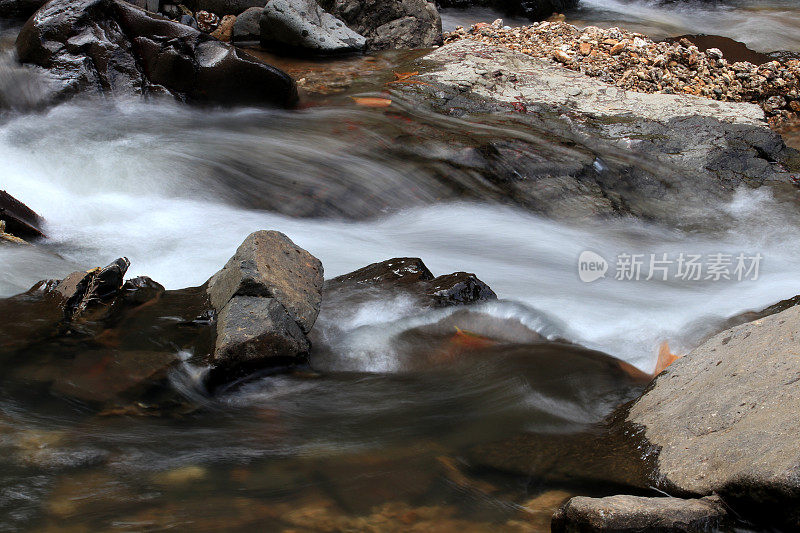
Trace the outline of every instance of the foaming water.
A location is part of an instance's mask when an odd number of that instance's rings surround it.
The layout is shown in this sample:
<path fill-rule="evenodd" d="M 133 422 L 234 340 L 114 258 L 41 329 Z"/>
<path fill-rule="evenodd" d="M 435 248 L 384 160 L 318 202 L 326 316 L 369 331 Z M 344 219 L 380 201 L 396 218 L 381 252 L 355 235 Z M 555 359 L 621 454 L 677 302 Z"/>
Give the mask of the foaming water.
<path fill-rule="evenodd" d="M 361 221 L 292 217 L 254 208 L 283 181 L 311 179 L 324 188 L 326 176 L 350 180 L 354 195 L 369 203 L 407 193 L 406 203 L 432 203 L 435 187 L 420 180 L 425 168 L 375 156 L 375 152 L 344 149 L 342 139 L 330 138 L 328 117 L 340 122 L 342 111 L 322 111 L 321 118 L 249 110 L 227 113 L 186 111 L 170 105 L 127 104 L 116 110 L 63 105 L 47 114 L 14 119 L 0 130 L 3 187 L 43 215 L 50 240 L 37 248 L 0 250 L 0 294 L 8 296 L 25 290 L 39 279 L 63 276 L 74 269 L 103 265 L 123 254 L 133 260 L 130 275 L 148 275 L 172 289 L 200 284 L 221 267 L 248 233 L 258 229 L 279 229 L 322 260 L 329 278 L 379 260 L 402 256 L 420 256 L 437 275 L 462 270 L 474 272 L 509 303 L 496 304 L 491 313 L 531 322 L 537 317 L 563 326 L 557 334 L 592 348 L 604 350 L 649 371 L 659 342 L 669 340 L 679 349 L 687 349 L 719 319 L 769 304 L 800 292 L 793 227 L 764 194 L 742 191 L 728 210 L 737 222 L 729 229 L 712 234 L 688 234 L 626 219 L 590 225 L 568 225 L 546 220 L 521 210 L 488 204 L 450 203 L 413 207 Z M 758 281 L 618 281 L 613 278 L 617 254 L 667 254 L 674 259 L 679 254 L 763 254 Z M 338 326 L 349 335 L 340 339 L 347 350 L 376 353 L 397 329 L 408 327 L 410 308 L 399 303 L 375 302 Z M 577 258 L 585 249 L 601 254 L 611 265 L 605 279 L 583 284 L 577 274 Z M 257 178 L 210 171 L 220 167 L 218 156 L 251 167 L 258 177 L 268 164 L 273 188 L 259 189 Z M 395 363 L 387 360 L 383 360 L 357 367 L 363 370 L 387 370 Z M 442 317 L 412 317 L 416 324 Z M 251 197 L 241 197 L 241 187 L 251 190 Z"/>

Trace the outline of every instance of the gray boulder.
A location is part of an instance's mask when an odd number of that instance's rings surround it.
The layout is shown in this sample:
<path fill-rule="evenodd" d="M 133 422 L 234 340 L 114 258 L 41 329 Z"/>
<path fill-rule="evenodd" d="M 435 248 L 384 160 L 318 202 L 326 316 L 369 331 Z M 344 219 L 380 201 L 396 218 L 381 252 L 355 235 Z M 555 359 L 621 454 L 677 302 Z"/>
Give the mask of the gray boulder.
<path fill-rule="evenodd" d="M 408 49 L 429 47 L 440 42 L 442 31 L 441 18 L 433 1 L 425 0 L 333 0 L 330 4 L 330 12 L 345 22 L 349 27 L 367 38 L 368 47 L 373 50 L 394 49 Z"/>
<path fill-rule="evenodd" d="M 358 52 L 363 50 L 367 44 L 365 38 L 347 27 L 343 22 L 324 10 L 313 0 L 270 0 L 263 10 L 260 21 L 261 41 L 263 45 L 298 52 L 325 55 Z"/>
<path fill-rule="evenodd" d="M 310 331 L 319 313 L 323 280 L 323 268 L 321 262 L 306 251 L 298 247 L 284 234 L 274 231 L 258 231 L 248 236 L 222 270 L 213 276 L 208 283 L 208 293 L 213 307 L 220 311 L 235 296 L 252 296 L 274 298 L 281 304 L 304 332 Z"/>
<path fill-rule="evenodd" d="M 719 494 L 740 511 L 771 520 L 779 520 L 793 529 L 800 527 L 800 513 L 797 506 L 800 489 L 800 419 L 797 415 L 800 410 L 800 360 L 797 343 L 800 338 L 800 307 L 792 307 L 785 311 L 724 331 L 673 364 L 659 376 L 650 389 L 630 407 L 626 421 L 640 430 L 643 448 L 655 462 L 654 478 L 661 487 L 673 493 L 695 495 Z"/>
<path fill-rule="evenodd" d="M 52 0 L 32 17 L 21 30 L 16 45 L 21 63 L 42 67 L 54 89 L 51 100 L 63 99 L 79 93 L 142 95 L 170 94 L 182 101 L 227 105 L 248 104 L 294 105 L 297 99 L 297 90 L 293 80 L 283 72 L 247 54 L 183 24 L 171 21 L 120 0 Z"/>
<path fill-rule="evenodd" d="M 308 354 L 310 347 L 306 334 L 311 330 L 319 313 L 323 280 L 323 269 L 320 261 L 304 250 L 298 247 L 284 234 L 273 231 L 259 231 L 248 236 L 222 270 L 213 276 L 205 287 L 212 306 L 217 311 L 216 342 L 211 362 L 217 367 L 211 381 L 227 381 L 233 373 L 246 372 L 298 362 Z"/>
<path fill-rule="evenodd" d="M 217 336 L 213 360 L 215 364 L 227 366 L 233 365 L 239 366 L 262 362 L 266 360 L 279 361 L 291 360 L 308 353 L 311 344 L 277 299 L 271 298 L 248 296 L 236 296 L 219 312 L 217 326 Z"/>
<path fill-rule="evenodd" d="M 569 500 L 554 514 L 551 527 L 552 533 L 581 532 L 612 532 L 620 533 L 645 531 L 659 533 L 710 531 L 717 530 L 725 522 L 727 515 L 726 509 L 718 497 L 685 500 L 680 498 L 664 497 L 613 496 L 604 498 L 574 497 Z"/>
<path fill-rule="evenodd" d="M 256 41 L 260 41 L 260 21 L 263 8 L 253 7 L 246 10 L 237 17 L 233 27 L 233 35 L 232 39 L 234 43 Z"/>

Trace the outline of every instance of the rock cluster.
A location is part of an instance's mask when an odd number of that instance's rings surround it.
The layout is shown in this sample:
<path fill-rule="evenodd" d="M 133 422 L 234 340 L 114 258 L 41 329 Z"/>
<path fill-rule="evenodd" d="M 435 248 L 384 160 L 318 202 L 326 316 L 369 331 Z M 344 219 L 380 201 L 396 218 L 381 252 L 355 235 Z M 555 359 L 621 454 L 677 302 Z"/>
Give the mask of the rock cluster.
<path fill-rule="evenodd" d="M 466 38 L 503 46 L 532 56 L 550 59 L 567 67 L 625 89 L 649 93 L 688 94 L 725 101 L 758 103 L 766 113 L 772 126 L 778 126 L 787 122 L 800 120 L 800 60 L 773 61 L 760 65 L 744 62 L 729 63 L 718 48 L 702 51 L 685 39 L 678 42 L 656 42 L 643 35 L 615 28 L 606 29 L 590 26 L 582 30 L 563 22 L 543 22 L 516 28 L 504 27 L 501 19 L 490 24 L 480 23 L 468 28 L 460 27 L 444 36 L 444 43 Z"/>
<path fill-rule="evenodd" d="M 184 101 L 225 105 L 250 104 L 294 105 L 297 99 L 297 90 L 293 80 L 283 72 L 247 54 L 184 24 L 176 23 L 119 0 L 53 0 L 40 9 L 21 30 L 15 46 L 21 63 L 42 67 L 53 87 L 52 100 L 56 101 L 83 92 L 104 94 L 145 96 L 167 94 Z"/>

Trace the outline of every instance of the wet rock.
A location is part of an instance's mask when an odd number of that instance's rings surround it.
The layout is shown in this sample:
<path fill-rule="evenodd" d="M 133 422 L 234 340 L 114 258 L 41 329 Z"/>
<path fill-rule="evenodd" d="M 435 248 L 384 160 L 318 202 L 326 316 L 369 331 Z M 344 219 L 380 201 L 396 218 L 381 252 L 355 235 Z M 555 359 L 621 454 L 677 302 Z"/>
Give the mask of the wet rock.
<path fill-rule="evenodd" d="M 118 295 L 123 286 L 124 276 L 131 263 L 127 258 L 121 258 L 102 269 L 97 269 L 87 272 L 75 272 L 69 275 L 56 286 L 54 291 L 62 296 L 65 301 L 64 306 L 65 317 L 70 320 L 74 319 L 93 307 L 110 302 Z"/>
<path fill-rule="evenodd" d="M 739 512 L 758 518 L 782 522 L 787 528 L 800 528 L 800 516 L 794 503 L 800 495 L 797 469 L 800 462 L 800 449 L 796 436 L 800 430 L 797 413 L 800 408 L 800 361 L 797 356 L 796 340 L 800 335 L 800 307 L 796 307 L 722 332 L 671 365 L 627 412 L 627 422 L 641 430 L 642 450 L 649 450 L 656 463 L 653 477 L 657 485 L 674 494 L 697 495 L 719 494 Z"/>
<path fill-rule="evenodd" d="M 52 386 L 52 391 L 59 395 L 67 396 L 91 403 L 103 403 L 136 398 L 145 392 L 150 387 L 162 385 L 167 376 L 167 372 L 178 360 L 176 354 L 171 352 L 139 351 L 86 351 L 77 356 L 70 367 L 63 370 L 55 380 Z"/>
<path fill-rule="evenodd" d="M 304 332 L 310 331 L 319 313 L 323 280 L 323 268 L 321 262 L 306 251 L 296 245 L 284 234 L 274 231 L 258 231 L 248 236 L 222 270 L 209 279 L 207 290 L 213 307 L 220 312 L 234 296 L 253 296 L 275 298 Z"/>
<path fill-rule="evenodd" d="M 295 363 L 309 352 L 310 344 L 300 327 L 291 318 L 284 307 L 275 298 L 248 296 L 235 296 L 225 306 L 217 317 L 217 339 L 212 362 L 219 366 L 256 368 L 258 364 L 274 366 Z"/>
<path fill-rule="evenodd" d="M 263 8 L 255 7 L 246 10 L 236 18 L 233 28 L 233 34 L 232 39 L 235 43 L 260 41 L 260 20 Z"/>
<path fill-rule="evenodd" d="M 133 0 L 128 3 L 135 5 L 153 13 L 155 13 L 159 11 L 160 0 Z"/>
<path fill-rule="evenodd" d="M 47 0 L 0 0 L 0 17 L 5 18 L 27 18 L 47 2 Z"/>
<path fill-rule="evenodd" d="M 40 238 L 45 236 L 41 228 L 43 221 L 41 217 L 28 207 L 5 191 L 0 191 L 0 220 L 5 221 L 5 231 L 17 237 L 25 239 L 31 239 Z"/>
<path fill-rule="evenodd" d="M 232 40 L 234 25 L 236 21 L 236 17 L 232 15 L 226 15 L 221 20 L 217 28 L 211 33 L 212 37 L 216 38 L 224 42 L 231 42 Z"/>
<path fill-rule="evenodd" d="M 199 30 L 199 26 L 197 20 L 192 15 L 184 14 L 179 17 L 178 21 L 182 24 L 190 27 L 196 30 Z"/>
<path fill-rule="evenodd" d="M 6 232 L 6 224 L 4 220 L 0 220 L 0 244 L 8 244 L 25 245 L 29 244 L 25 240 Z"/>
<path fill-rule="evenodd" d="M 362 293 L 369 293 L 379 290 L 407 294 L 415 298 L 421 307 L 446 307 L 454 305 L 461 305 L 496 299 L 496 294 L 473 274 L 461 272 L 435 277 L 419 258 L 396 258 L 366 266 L 356 271 L 326 281 L 324 288 L 324 299 L 360 298 Z"/>
<path fill-rule="evenodd" d="M 664 533 L 671 533 L 719 530 L 727 518 L 727 512 L 721 500 L 717 497 L 708 497 L 700 499 L 685 499 L 666 497 L 613 496 L 602 498 L 575 497 L 566 502 L 554 515 L 551 528 L 554 533 L 561 533 L 582 531 L 613 532 L 617 533 L 646 531 Z"/>
<path fill-rule="evenodd" d="M 424 0 L 334 0 L 327 3 L 332 14 L 341 19 L 353 30 L 367 38 L 367 46 L 372 50 L 425 48 L 441 42 L 442 25 L 441 18 L 433 1 Z"/>
<path fill-rule="evenodd" d="M 324 10 L 313 0 L 270 0 L 264 8 L 260 21 L 260 33 L 262 45 L 302 53 L 322 55 L 359 52 L 365 48 L 366 42 L 365 38 L 347 27 L 343 22 Z"/>
<path fill-rule="evenodd" d="M 187 26 L 149 13 L 128 3 L 117 0 L 53 0 L 26 23 L 17 40 L 17 52 L 21 62 L 43 68 L 53 88 L 52 100 L 64 99 L 79 93 L 138 95 L 144 96 L 168 93 L 183 101 L 226 105 L 247 104 L 293 105 L 297 99 L 296 86 L 289 76 L 245 53 Z"/>

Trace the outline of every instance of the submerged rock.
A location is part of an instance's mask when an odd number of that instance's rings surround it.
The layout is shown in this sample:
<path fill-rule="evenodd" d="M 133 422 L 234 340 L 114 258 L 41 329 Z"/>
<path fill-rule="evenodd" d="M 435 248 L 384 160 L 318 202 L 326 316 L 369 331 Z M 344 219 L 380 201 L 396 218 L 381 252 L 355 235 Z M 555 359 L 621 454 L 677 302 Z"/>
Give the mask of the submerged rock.
<path fill-rule="evenodd" d="M 52 0 L 25 24 L 17 40 L 17 52 L 21 62 L 44 68 L 53 87 L 52 100 L 59 100 L 82 92 L 121 95 L 149 95 L 170 94 L 181 100 L 199 103 L 232 105 L 241 104 L 266 104 L 291 107 L 297 100 L 297 91 L 293 80 L 283 72 L 247 54 L 183 24 L 153 14 L 120 0 Z"/>
<path fill-rule="evenodd" d="M 5 222 L 5 231 L 19 238 L 30 239 L 40 238 L 45 236 L 41 228 L 43 221 L 40 216 L 24 204 L 9 194 L 5 191 L 0 190 L 0 220 Z"/>
<path fill-rule="evenodd" d="M 580 531 L 630 533 L 643 531 L 663 533 L 672 533 L 706 531 L 717 531 L 726 520 L 727 512 L 721 500 L 717 497 L 685 500 L 679 498 L 665 497 L 612 496 L 603 498 L 573 497 L 568 501 L 554 514 L 551 527 L 553 533 L 563 533 Z"/>
<path fill-rule="evenodd" d="M 627 422 L 641 431 L 642 446 L 656 461 L 653 478 L 657 485 L 672 493 L 690 495 L 719 494 L 739 512 L 761 520 L 778 521 L 793 529 L 800 527 L 800 516 L 796 504 L 800 495 L 800 482 L 797 473 L 800 464 L 799 421 L 797 413 L 800 408 L 800 360 L 797 356 L 797 340 L 800 336 L 800 307 L 796 307 L 722 332 L 674 363 L 658 377 L 649 390 L 631 406 L 627 414 Z"/>
<path fill-rule="evenodd" d="M 275 47 L 292 51 L 321 55 L 358 52 L 364 50 L 366 43 L 365 38 L 347 27 L 343 22 L 324 10 L 313 0 L 270 0 L 264 8 L 260 20 L 260 29 L 261 41 L 264 46 Z"/>
<path fill-rule="evenodd" d="M 298 247 L 284 234 L 273 231 L 259 231 L 248 236 L 222 270 L 209 279 L 206 289 L 212 306 L 217 312 L 217 338 L 212 363 L 225 368 L 242 367 L 253 369 L 260 365 L 281 365 L 289 361 L 296 362 L 308 353 L 310 344 L 305 335 L 311 330 L 319 313 L 323 280 L 323 268 L 321 262 L 306 251 Z"/>
<path fill-rule="evenodd" d="M 426 48 L 441 42 L 442 28 L 441 18 L 434 3 L 429 0 L 334 0 L 323 4 L 336 16 L 343 20 L 352 29 L 367 38 L 367 46 L 372 50 Z"/>

